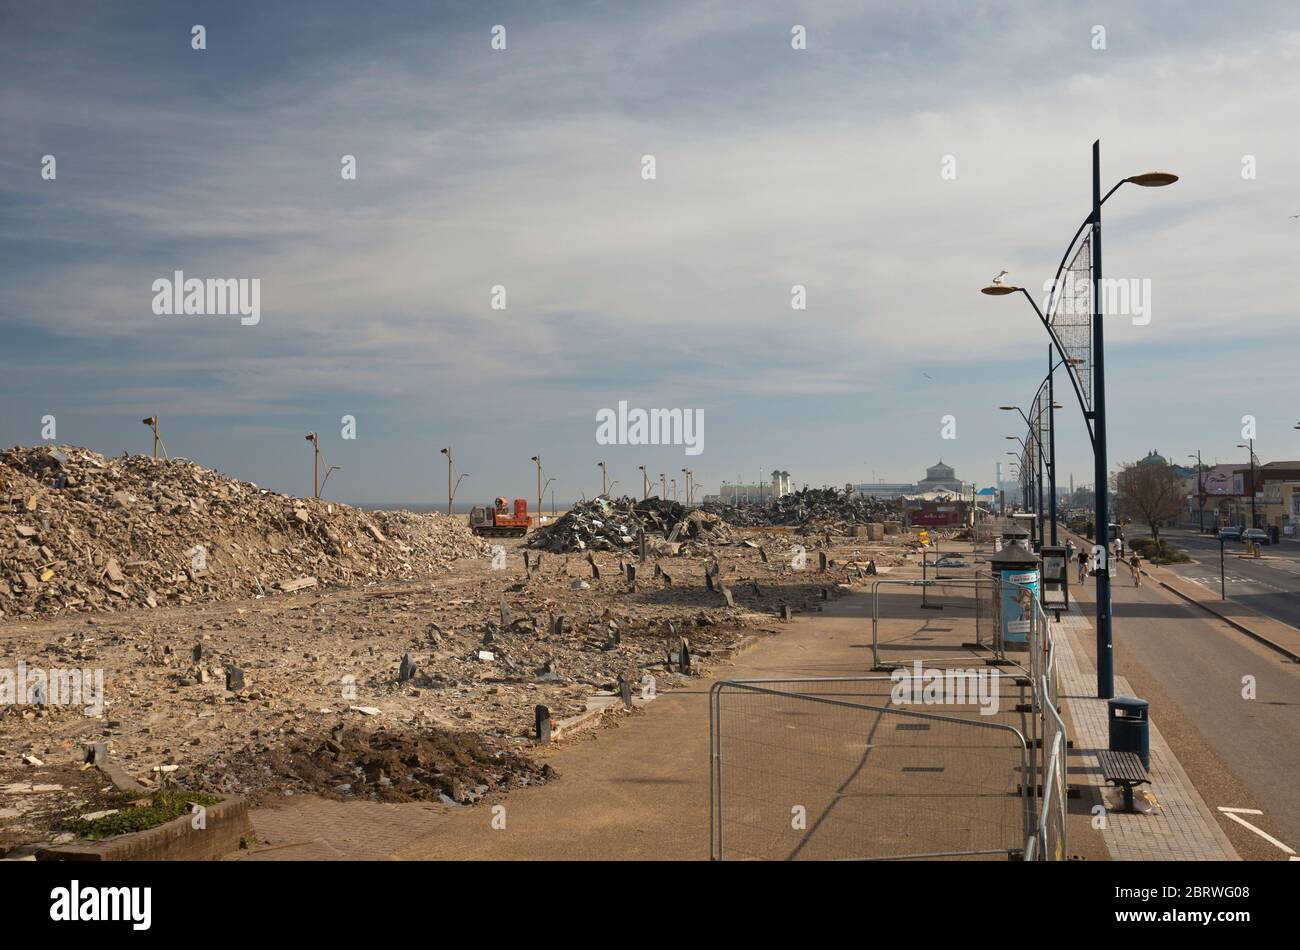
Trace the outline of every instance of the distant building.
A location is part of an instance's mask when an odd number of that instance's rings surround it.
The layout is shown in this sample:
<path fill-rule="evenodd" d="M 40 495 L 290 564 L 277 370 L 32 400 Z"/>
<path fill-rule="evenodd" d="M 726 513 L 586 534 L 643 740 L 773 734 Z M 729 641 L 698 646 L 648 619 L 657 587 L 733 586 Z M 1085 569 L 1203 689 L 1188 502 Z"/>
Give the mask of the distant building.
<path fill-rule="evenodd" d="M 950 491 L 966 495 L 970 486 L 955 477 L 955 470 L 941 461 L 926 470 L 926 477 L 917 483 L 865 483 L 854 486 L 863 495 L 880 498 L 896 498 L 909 495 L 915 495 L 933 491 Z"/>
<path fill-rule="evenodd" d="M 854 489 L 865 496 L 886 499 L 896 498 L 915 492 L 917 486 L 913 483 L 888 483 L 880 482 L 875 484 L 865 483 L 856 485 Z"/>
<path fill-rule="evenodd" d="M 706 495 L 704 501 L 713 501 L 731 505 L 765 505 L 772 501 L 776 483 L 723 482 L 718 495 Z"/>
<path fill-rule="evenodd" d="M 1173 464 L 1159 454 L 1156 450 L 1152 449 L 1144 458 L 1138 460 L 1137 465 L 1148 466 L 1152 465 L 1169 466 L 1178 477 L 1183 478 L 1196 473 L 1194 468 Z"/>
<path fill-rule="evenodd" d="M 928 468 L 926 472 L 926 477 L 916 484 L 917 493 L 939 490 L 956 492 L 960 494 L 965 492 L 965 483 L 955 477 L 955 470 L 940 460 L 937 464 Z"/>
<path fill-rule="evenodd" d="M 791 493 L 792 491 L 790 484 L 790 474 L 788 471 L 776 470 L 771 473 L 772 483 L 772 492 L 773 496 L 778 498 Z"/>

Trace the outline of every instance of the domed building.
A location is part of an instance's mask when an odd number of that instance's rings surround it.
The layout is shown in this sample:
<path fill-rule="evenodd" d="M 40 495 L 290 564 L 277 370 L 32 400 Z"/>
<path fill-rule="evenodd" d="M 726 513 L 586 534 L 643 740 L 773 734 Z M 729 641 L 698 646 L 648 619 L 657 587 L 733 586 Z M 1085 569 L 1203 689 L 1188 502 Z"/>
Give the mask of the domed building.
<path fill-rule="evenodd" d="M 939 490 L 946 490 L 960 493 L 964 491 L 964 483 L 955 477 L 955 470 L 941 461 L 936 464 L 927 468 L 926 477 L 917 483 L 917 493 Z"/>
<path fill-rule="evenodd" d="M 1147 456 L 1137 462 L 1138 465 L 1156 465 L 1165 466 L 1169 464 L 1167 460 L 1156 452 L 1153 448 Z"/>

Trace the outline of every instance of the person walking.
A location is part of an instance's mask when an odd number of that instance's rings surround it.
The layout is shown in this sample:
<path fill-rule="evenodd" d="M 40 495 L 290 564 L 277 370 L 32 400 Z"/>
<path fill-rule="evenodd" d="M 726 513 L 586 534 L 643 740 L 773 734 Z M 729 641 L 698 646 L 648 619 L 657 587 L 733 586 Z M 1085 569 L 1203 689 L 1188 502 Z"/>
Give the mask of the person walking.
<path fill-rule="evenodd" d="M 1136 551 L 1132 551 L 1128 564 L 1130 568 L 1135 587 L 1141 587 L 1141 574 L 1139 566 L 1139 559 Z"/>
<path fill-rule="evenodd" d="M 1072 539 L 1067 539 L 1067 562 L 1072 562 L 1074 559 L 1074 544 Z"/>

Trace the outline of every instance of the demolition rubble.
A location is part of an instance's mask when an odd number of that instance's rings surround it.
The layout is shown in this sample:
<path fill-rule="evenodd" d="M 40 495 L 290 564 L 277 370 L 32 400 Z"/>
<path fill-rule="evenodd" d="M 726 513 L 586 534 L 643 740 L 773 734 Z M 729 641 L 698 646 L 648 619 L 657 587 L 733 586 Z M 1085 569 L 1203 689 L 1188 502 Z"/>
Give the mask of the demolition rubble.
<path fill-rule="evenodd" d="M 702 508 L 734 527 L 784 526 L 799 529 L 803 532 L 820 534 L 828 531 L 840 535 L 851 534 L 853 526 L 897 522 L 901 516 L 897 502 L 889 502 L 834 488 L 805 488 L 782 496 L 764 506 L 735 506 L 718 502 L 707 502 Z"/>
<path fill-rule="evenodd" d="M 596 499 L 527 537 L 488 545 L 470 535 L 463 521 L 435 515 L 364 512 L 342 505 L 278 495 L 182 461 L 103 457 L 82 449 L 41 447 L 0 452 L 0 671 L 89 671 L 102 675 L 102 707 L 95 710 L 34 695 L 0 698 L 0 788 L 14 790 L 12 805 L 0 801 L 0 854 L 60 839 L 68 818 L 117 807 L 103 789 L 176 787 L 264 804 L 296 794 L 373 801 L 427 800 L 450 807 L 470 805 L 520 787 L 553 780 L 546 743 L 592 725 L 612 728 L 658 693 L 689 685 L 752 639 L 779 635 L 783 622 L 822 610 L 826 602 L 865 580 L 864 570 L 906 562 L 910 538 L 793 537 L 791 527 L 732 528 L 716 514 L 660 500 Z M 799 524 L 844 513 L 806 496 L 793 513 L 775 516 Z M 202 568 L 192 560 L 196 545 L 207 554 Z"/>
<path fill-rule="evenodd" d="M 285 496 L 227 477 L 186 460 L 156 460 L 146 456 L 105 457 L 83 448 L 13 448 L 0 453 L 0 617 L 162 606 L 428 575 L 458 558 L 483 554 L 488 548 L 460 522 L 435 513 L 365 512 L 345 505 Z"/>
<path fill-rule="evenodd" d="M 729 544 L 732 538 L 728 527 L 718 515 L 655 497 L 635 502 L 628 496 L 616 501 L 602 495 L 592 501 L 580 502 L 557 521 L 534 532 L 527 543 L 529 548 L 558 553 L 639 549 L 643 537 L 654 554 L 679 555 L 689 545 L 693 551 L 706 549 L 708 544 Z"/>

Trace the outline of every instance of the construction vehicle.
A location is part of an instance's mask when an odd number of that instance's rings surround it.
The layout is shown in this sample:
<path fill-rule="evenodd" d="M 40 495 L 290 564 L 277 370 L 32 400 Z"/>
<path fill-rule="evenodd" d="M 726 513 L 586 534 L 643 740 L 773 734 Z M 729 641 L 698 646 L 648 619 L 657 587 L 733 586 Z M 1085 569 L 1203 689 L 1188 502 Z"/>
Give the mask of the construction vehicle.
<path fill-rule="evenodd" d="M 533 522 L 528 513 L 527 500 L 520 498 L 515 499 L 512 513 L 505 497 L 496 497 L 493 508 L 478 506 L 472 508 L 469 517 L 469 525 L 474 534 L 486 537 L 523 537 Z"/>

